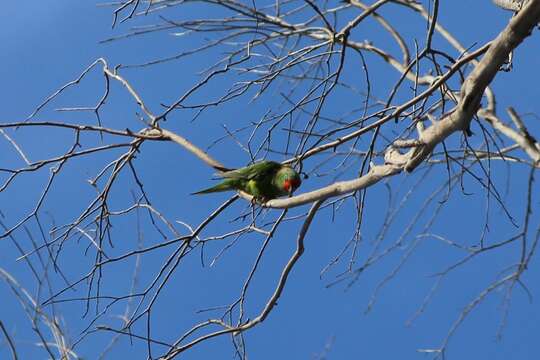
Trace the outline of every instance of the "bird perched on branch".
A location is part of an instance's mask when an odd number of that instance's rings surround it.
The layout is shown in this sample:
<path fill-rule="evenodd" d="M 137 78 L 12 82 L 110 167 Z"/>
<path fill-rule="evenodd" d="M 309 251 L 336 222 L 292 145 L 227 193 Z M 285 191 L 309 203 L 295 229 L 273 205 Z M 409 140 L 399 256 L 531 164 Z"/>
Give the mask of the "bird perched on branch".
<path fill-rule="evenodd" d="M 212 187 L 193 193 L 194 194 L 203 194 L 233 190 L 242 191 L 251 195 L 259 202 L 262 202 L 282 196 L 291 195 L 301 184 L 301 180 L 300 176 L 294 169 L 289 166 L 272 161 L 263 161 L 238 169 L 224 172 L 217 175 L 225 180 L 220 183 Z"/>

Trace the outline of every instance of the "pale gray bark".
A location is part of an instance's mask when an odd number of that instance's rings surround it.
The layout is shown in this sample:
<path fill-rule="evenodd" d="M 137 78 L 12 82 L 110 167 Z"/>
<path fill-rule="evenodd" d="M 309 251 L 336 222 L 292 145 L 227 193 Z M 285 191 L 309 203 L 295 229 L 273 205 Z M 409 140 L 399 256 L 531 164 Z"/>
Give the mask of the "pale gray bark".
<path fill-rule="evenodd" d="M 515 11 L 519 11 L 528 0 L 492 0 L 494 4 L 504 9 Z"/>

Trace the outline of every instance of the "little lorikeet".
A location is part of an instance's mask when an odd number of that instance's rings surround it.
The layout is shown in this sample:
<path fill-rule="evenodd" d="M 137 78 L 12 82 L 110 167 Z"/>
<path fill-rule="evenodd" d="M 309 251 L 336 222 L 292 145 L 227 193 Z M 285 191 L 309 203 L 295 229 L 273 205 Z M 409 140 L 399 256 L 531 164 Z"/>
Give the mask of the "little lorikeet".
<path fill-rule="evenodd" d="M 245 192 L 251 195 L 258 201 L 265 201 L 290 194 L 300 186 L 301 182 L 300 176 L 295 170 L 288 166 L 272 161 L 262 161 L 242 168 L 217 174 L 225 180 L 215 186 L 193 193 L 194 194 L 202 194 L 225 191 L 238 190 Z"/>

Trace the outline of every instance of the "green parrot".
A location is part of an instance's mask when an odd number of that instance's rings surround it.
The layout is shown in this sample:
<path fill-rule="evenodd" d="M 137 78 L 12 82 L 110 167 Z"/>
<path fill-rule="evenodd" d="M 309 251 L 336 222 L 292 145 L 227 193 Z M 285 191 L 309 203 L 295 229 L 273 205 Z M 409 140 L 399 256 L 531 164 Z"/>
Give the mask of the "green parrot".
<path fill-rule="evenodd" d="M 236 190 L 240 190 L 254 196 L 255 200 L 260 201 L 265 201 L 290 194 L 300 186 L 301 182 L 300 176 L 295 170 L 288 166 L 272 161 L 261 161 L 239 169 L 224 172 L 217 174 L 225 180 L 215 186 L 193 193 L 194 194 L 202 194 L 225 191 Z"/>

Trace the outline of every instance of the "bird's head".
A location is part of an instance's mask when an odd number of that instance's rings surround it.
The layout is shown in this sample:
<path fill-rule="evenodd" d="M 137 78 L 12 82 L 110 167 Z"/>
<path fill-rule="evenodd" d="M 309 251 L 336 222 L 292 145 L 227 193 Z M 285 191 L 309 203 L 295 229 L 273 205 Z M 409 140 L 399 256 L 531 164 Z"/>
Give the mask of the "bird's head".
<path fill-rule="evenodd" d="M 292 194 L 301 184 L 301 178 L 299 174 L 295 170 L 288 166 L 284 166 L 283 168 L 278 171 L 277 175 L 278 179 L 278 183 L 282 190 L 286 194 Z"/>

